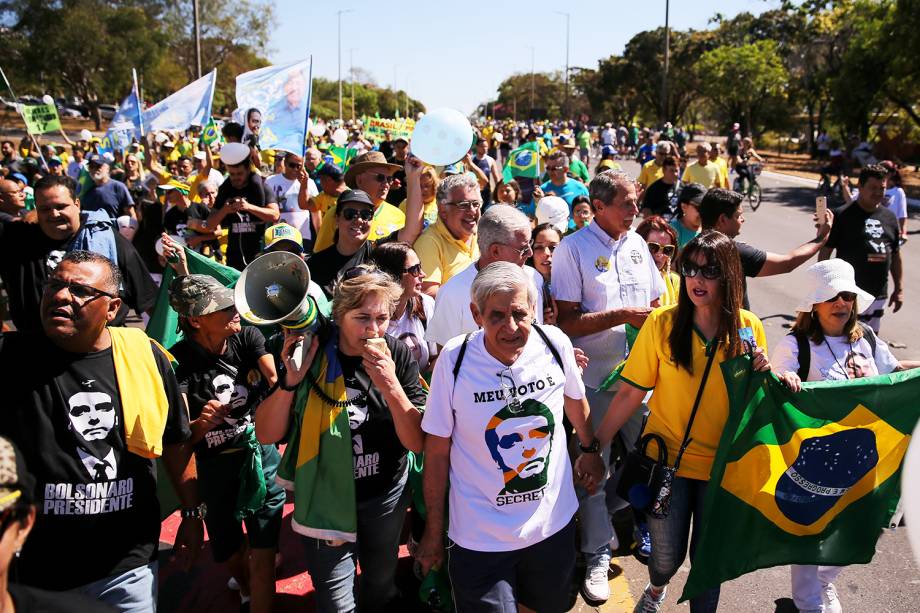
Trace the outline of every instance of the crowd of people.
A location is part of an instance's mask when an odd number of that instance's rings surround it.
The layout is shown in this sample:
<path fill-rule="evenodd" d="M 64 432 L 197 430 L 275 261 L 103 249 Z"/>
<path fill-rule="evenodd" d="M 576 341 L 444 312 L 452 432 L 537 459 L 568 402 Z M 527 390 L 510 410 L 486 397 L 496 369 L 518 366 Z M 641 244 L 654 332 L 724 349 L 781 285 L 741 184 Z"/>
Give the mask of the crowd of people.
<path fill-rule="evenodd" d="M 729 406 L 719 363 L 749 352 L 753 370 L 771 371 L 795 392 L 803 381 L 854 379 L 920 366 L 896 358 L 878 335 L 885 310 L 903 307 L 902 224 L 884 204 L 891 168 L 867 164 L 849 206 L 816 219 L 814 236 L 784 254 L 764 251 L 738 239 L 745 221 L 743 199 L 728 183 L 732 169 L 741 179 L 758 156 L 749 138 L 703 143 L 667 123 L 659 130 L 579 124 L 482 122 L 467 156 L 451 166 L 433 167 L 412 155 L 410 138 L 368 140 L 357 124 L 347 125 L 355 158 L 340 167 L 330 153 L 332 127 L 300 153 L 259 149 L 259 111 L 222 126 L 224 144 L 205 145 L 199 129 L 153 136 L 111 154 L 84 140 L 69 151 L 4 142 L 0 188 L 0 269 L 14 329 L 0 334 L 0 371 L 10 384 L 0 433 L 0 514 L 3 518 L 0 582 L 18 609 L 42 606 L 84 610 L 155 611 L 161 510 L 157 500 L 157 463 L 175 489 L 182 514 L 174 548 L 186 570 L 196 561 L 206 525 L 213 559 L 225 567 L 246 611 L 271 611 L 284 503 L 294 501 L 292 530 L 301 540 L 318 612 L 405 610 L 394 577 L 406 517 L 413 523 L 410 547 L 422 579 L 440 572 L 457 611 L 567 611 L 573 581 L 590 601 L 608 600 L 610 557 L 621 548 L 612 517 L 628 515 L 634 526 L 630 548 L 648 564 L 649 580 L 635 611 L 660 611 L 670 583 L 706 521 L 702 503 Z M 243 325 L 232 290 L 212 275 L 188 272 L 192 255 L 241 271 L 262 255 L 282 251 L 301 257 L 310 271 L 310 299 L 320 312 L 315 333 Z M 621 474 L 617 460 L 652 432 L 679 463 L 666 516 L 633 506 L 616 491 Z M 746 279 L 788 273 L 814 259 L 790 335 L 769 352 L 764 329 L 748 300 Z M 840 567 L 794 566 L 791 593 L 800 611 L 842 611 L 834 585 Z M 177 316 L 183 340 L 165 348 L 128 323 L 130 311 L 145 319 L 154 313 L 161 289 Z M 542 177 L 504 176 L 505 161 L 516 146 L 536 141 L 540 149 Z M 719 586 L 691 600 L 691 612 L 716 611 Z M 624 157 L 642 162 L 636 179 L 619 167 Z M 586 574 L 573 577 L 580 556 Z"/>

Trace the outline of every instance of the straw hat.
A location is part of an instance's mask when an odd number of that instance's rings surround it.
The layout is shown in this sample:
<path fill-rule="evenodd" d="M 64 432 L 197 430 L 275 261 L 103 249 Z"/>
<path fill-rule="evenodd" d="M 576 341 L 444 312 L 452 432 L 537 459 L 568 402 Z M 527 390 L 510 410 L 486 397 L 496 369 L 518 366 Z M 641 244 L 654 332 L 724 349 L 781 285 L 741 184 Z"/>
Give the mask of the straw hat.
<path fill-rule="evenodd" d="M 355 158 L 349 167 L 345 175 L 345 181 L 347 186 L 353 189 L 357 187 L 355 180 L 357 175 L 373 168 L 379 168 L 383 171 L 389 171 L 393 172 L 403 169 L 403 166 L 395 164 L 388 163 L 384 155 L 378 151 L 370 151 Z"/>
<path fill-rule="evenodd" d="M 870 294 L 859 288 L 855 282 L 855 273 L 852 265 L 842 259 L 830 259 L 812 264 L 806 271 L 807 278 L 805 283 L 806 291 L 804 297 L 795 310 L 799 312 L 811 312 L 814 305 L 828 300 L 835 297 L 841 292 L 851 292 L 857 295 L 856 301 L 857 313 L 862 313 L 871 305 L 875 298 Z"/>

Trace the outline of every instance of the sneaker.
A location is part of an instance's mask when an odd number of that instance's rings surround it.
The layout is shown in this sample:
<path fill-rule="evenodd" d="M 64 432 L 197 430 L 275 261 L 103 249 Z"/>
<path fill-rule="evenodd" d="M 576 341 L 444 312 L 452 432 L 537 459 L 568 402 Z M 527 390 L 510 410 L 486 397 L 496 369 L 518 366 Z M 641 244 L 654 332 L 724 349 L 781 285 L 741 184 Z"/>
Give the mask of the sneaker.
<path fill-rule="evenodd" d="M 665 599 L 667 589 L 666 585 L 657 598 L 651 594 L 651 585 L 649 584 L 645 589 L 640 599 L 634 608 L 633 613 L 659 613 Z"/>
<path fill-rule="evenodd" d="M 825 613 L 842 613 L 842 609 L 835 586 L 831 583 L 824 585 L 822 593 L 822 599 Z"/>
<path fill-rule="evenodd" d="M 635 552 L 638 557 L 646 561 L 650 557 L 652 545 L 650 534 L 646 523 L 638 523 L 635 528 L 634 533 L 634 537 L 636 544 Z"/>
<path fill-rule="evenodd" d="M 610 590 L 608 580 L 608 574 L 610 558 L 609 555 L 598 555 L 588 560 L 585 579 L 583 585 L 584 594 L 587 599 L 600 602 L 608 600 L 610 596 Z"/>

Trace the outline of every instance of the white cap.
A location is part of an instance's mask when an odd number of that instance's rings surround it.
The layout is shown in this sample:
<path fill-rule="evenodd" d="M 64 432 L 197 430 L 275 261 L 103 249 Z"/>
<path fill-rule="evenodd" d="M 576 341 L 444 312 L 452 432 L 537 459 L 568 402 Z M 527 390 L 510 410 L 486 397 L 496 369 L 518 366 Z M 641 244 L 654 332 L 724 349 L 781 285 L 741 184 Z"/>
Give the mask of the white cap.
<path fill-rule="evenodd" d="M 206 158 L 206 153 L 203 151 L 198 151 L 194 153 L 193 158 L 197 160 L 205 160 Z"/>
<path fill-rule="evenodd" d="M 565 200 L 558 196 L 552 195 L 548 195 L 540 199 L 537 203 L 535 213 L 538 224 L 549 223 L 558 229 L 563 234 L 567 231 L 569 215 L 569 207 Z"/>
<path fill-rule="evenodd" d="M 795 310 L 799 312 L 811 312 L 814 305 L 831 299 L 843 292 L 851 292 L 857 295 L 857 313 L 861 313 L 871 306 L 874 299 L 872 295 L 856 286 L 854 269 L 851 264 L 841 259 L 830 259 L 813 264 L 805 270 L 807 277 L 805 285 L 806 290 L 804 297 Z"/>
<path fill-rule="evenodd" d="M 250 156 L 250 147 L 241 143 L 227 143 L 220 149 L 220 155 L 221 159 L 225 165 L 235 165 L 240 164 Z"/>

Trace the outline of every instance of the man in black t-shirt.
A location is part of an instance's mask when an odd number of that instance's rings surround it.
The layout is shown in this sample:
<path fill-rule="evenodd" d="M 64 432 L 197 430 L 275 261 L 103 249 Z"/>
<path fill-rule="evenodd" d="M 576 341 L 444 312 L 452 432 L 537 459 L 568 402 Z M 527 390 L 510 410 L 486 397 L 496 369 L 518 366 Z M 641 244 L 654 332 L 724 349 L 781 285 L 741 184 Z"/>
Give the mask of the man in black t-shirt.
<path fill-rule="evenodd" d="M 662 162 L 663 177 L 652 183 L 643 193 L 641 207 L 642 217 L 648 217 L 654 215 L 664 216 L 668 221 L 675 214 L 678 205 L 677 198 L 681 185 L 679 178 L 679 168 L 677 158 L 669 155 Z"/>
<path fill-rule="evenodd" d="M 178 181 L 171 181 L 159 188 L 166 191 L 166 200 L 169 207 L 163 218 L 163 225 L 166 232 L 171 235 L 180 236 L 185 240 L 186 246 L 193 250 L 198 251 L 203 243 L 217 239 L 216 233 L 208 231 L 206 225 L 210 212 L 207 206 L 200 202 L 192 202 L 189 196 L 189 185 Z"/>
<path fill-rule="evenodd" d="M 0 373 L 17 384 L 7 386 L 0 422 L 0 433 L 18 445 L 35 477 L 34 497 L 39 517 L 19 559 L 19 579 L 24 584 L 57 591 L 76 590 L 123 610 L 155 610 L 157 556 L 160 522 L 155 459 L 160 454 L 183 507 L 183 519 L 176 538 L 176 550 L 189 566 L 199 552 L 203 538 L 203 508 L 199 507 L 194 460 L 190 451 L 188 415 L 167 355 L 136 329 L 108 327 L 118 313 L 120 274 L 115 264 L 101 255 L 84 250 L 67 253 L 46 283 L 40 309 L 43 331 L 0 334 Z"/>
<path fill-rule="evenodd" d="M 745 279 L 743 305 L 746 310 L 750 308 L 747 292 L 746 278 L 773 276 L 790 272 L 810 259 L 824 246 L 830 234 L 834 216 L 828 211 L 825 223 L 818 224 L 816 237 L 810 241 L 785 254 L 778 254 L 758 249 L 737 239 L 744 221 L 743 210 L 743 196 L 736 192 L 720 188 L 713 188 L 708 190 L 701 203 L 699 209 L 703 230 L 714 229 L 733 239 L 738 250 Z"/>
<path fill-rule="evenodd" d="M 64 254 L 72 249 L 72 244 L 81 227 L 80 201 L 75 197 L 75 182 L 68 177 L 48 176 L 38 181 L 34 188 L 38 223 L 7 222 L 0 224 L 0 275 L 3 279 L 9 295 L 11 317 L 18 331 L 40 329 L 39 306 L 42 294 L 42 283 L 53 271 Z M 119 310 L 112 325 L 123 325 L 130 307 L 140 314 L 152 308 L 155 303 L 157 289 L 147 268 L 130 242 L 114 230 L 110 230 L 118 265 L 124 282 L 120 290 Z"/>
<path fill-rule="evenodd" d="M 216 200 L 207 222 L 207 230 L 216 231 L 222 224 L 228 229 L 227 252 L 227 265 L 241 270 L 256 257 L 261 248 L 261 240 L 266 228 L 266 222 L 273 225 L 280 217 L 280 212 L 273 193 L 264 183 L 261 176 L 254 173 L 250 167 L 248 146 L 237 143 L 227 143 L 221 150 L 221 158 L 227 168 L 228 178 L 219 188 Z"/>
<path fill-rule="evenodd" d="M 858 286 L 876 297 L 875 302 L 859 317 L 878 333 L 886 302 L 897 312 L 903 304 L 902 267 L 899 238 L 900 233 L 898 220 L 893 212 L 882 204 L 887 182 L 887 169 L 880 165 L 871 165 L 863 168 L 859 176 L 859 193 L 858 200 L 837 210 L 837 220 L 826 244 L 819 255 L 819 259 L 827 259 L 835 249 L 836 256 L 850 263 L 855 271 L 855 279 Z M 894 289 L 888 297 L 888 278 L 890 272 Z"/>

